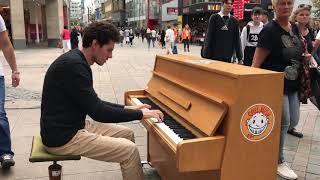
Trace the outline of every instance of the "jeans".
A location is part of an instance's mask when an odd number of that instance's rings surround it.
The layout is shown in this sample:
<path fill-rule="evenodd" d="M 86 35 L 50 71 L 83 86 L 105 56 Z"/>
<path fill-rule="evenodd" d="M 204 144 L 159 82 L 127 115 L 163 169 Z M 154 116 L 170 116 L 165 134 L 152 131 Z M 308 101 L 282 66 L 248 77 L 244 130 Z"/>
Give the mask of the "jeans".
<path fill-rule="evenodd" d="M 11 145 L 10 132 L 9 124 L 7 116 L 4 108 L 5 102 L 5 88 L 4 77 L 2 76 L 0 76 L 0 156 L 2 156 L 4 154 L 14 154 L 11 149 Z"/>
<path fill-rule="evenodd" d="M 298 124 L 299 120 L 300 112 L 300 108 L 299 110 L 300 105 L 298 96 L 298 92 L 297 91 L 295 92 L 291 92 L 287 94 L 284 94 L 283 99 L 283 106 L 281 123 L 280 140 L 279 153 L 279 157 L 278 162 L 279 164 L 284 162 L 284 155 L 283 150 L 287 133 L 288 129 L 292 129 L 293 128 Z"/>
<path fill-rule="evenodd" d="M 184 51 L 186 51 L 186 47 L 189 52 L 189 40 L 188 39 L 184 39 L 183 41 L 184 45 Z"/>

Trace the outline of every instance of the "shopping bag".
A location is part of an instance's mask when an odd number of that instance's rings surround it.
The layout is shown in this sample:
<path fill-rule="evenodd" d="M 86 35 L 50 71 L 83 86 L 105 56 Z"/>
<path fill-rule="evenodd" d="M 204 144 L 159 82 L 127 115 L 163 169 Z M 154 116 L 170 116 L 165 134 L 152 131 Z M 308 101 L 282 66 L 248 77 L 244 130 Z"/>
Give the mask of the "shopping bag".
<path fill-rule="evenodd" d="M 319 67 L 311 67 L 310 70 L 310 77 L 311 83 L 312 97 L 309 98 L 312 103 L 320 110 L 320 71 Z"/>

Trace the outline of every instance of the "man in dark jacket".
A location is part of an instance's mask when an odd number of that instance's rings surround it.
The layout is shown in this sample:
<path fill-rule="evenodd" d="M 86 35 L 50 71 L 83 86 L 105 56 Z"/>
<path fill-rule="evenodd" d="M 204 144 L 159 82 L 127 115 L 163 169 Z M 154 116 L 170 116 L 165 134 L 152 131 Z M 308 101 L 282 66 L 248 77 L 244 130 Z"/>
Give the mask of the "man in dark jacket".
<path fill-rule="evenodd" d="M 163 114 L 158 110 L 149 110 L 150 106 L 145 104 L 138 106 L 125 106 L 104 101 L 97 96 L 93 87 L 93 78 L 90 66 L 95 63 L 101 66 L 110 58 L 112 58 L 112 53 L 115 43 L 119 41 L 119 31 L 112 24 L 93 23 L 86 28 L 84 32 L 82 50 L 74 49 L 58 57 L 49 68 L 45 76 L 43 90 L 41 108 L 41 137 L 46 150 L 52 154 L 67 155 L 79 155 L 98 160 L 110 162 L 119 162 L 124 180 L 139 180 L 143 179 L 143 173 L 140 161 L 139 153 L 137 147 L 134 143 L 134 135 L 132 130 L 123 126 L 109 123 L 123 122 L 151 118 L 156 118 L 160 122 L 163 118 Z M 93 120 L 85 120 L 88 114 Z"/>
<path fill-rule="evenodd" d="M 222 11 L 216 14 L 211 15 L 209 20 L 208 27 L 204 44 L 201 53 L 202 57 L 219 61 L 230 62 L 234 52 L 235 52 L 239 63 L 242 62 L 243 58 L 241 48 L 240 37 L 239 22 L 234 16 L 230 15 L 231 9 L 232 11 L 233 1 L 231 0 L 223 0 L 222 5 Z"/>

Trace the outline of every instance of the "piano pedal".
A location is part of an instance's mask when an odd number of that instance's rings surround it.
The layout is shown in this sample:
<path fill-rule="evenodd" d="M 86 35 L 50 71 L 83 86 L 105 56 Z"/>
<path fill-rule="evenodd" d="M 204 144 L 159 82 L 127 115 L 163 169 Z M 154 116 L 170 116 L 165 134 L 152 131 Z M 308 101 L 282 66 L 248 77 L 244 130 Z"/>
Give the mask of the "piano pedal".
<path fill-rule="evenodd" d="M 143 168 L 144 166 L 145 165 L 149 165 L 151 168 L 151 164 L 147 161 L 141 161 L 141 164 Z"/>

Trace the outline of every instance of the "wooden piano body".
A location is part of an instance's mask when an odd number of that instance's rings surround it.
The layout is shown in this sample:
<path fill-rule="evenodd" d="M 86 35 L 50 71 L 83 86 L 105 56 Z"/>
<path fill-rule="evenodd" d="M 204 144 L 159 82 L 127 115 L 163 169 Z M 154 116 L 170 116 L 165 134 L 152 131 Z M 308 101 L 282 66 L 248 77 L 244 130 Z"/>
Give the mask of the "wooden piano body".
<path fill-rule="evenodd" d="M 277 169 L 283 87 L 283 75 L 280 73 L 215 61 L 211 61 L 195 57 L 180 55 L 157 55 L 153 75 L 145 90 L 130 91 L 125 93 L 125 104 L 130 105 L 136 104 L 132 99 L 146 97 L 159 107 L 196 136 L 196 138 L 185 140 L 175 143 L 150 119 L 141 121 L 148 131 L 148 160 L 157 171 L 163 180 L 277 180 L 276 169 Z"/>

